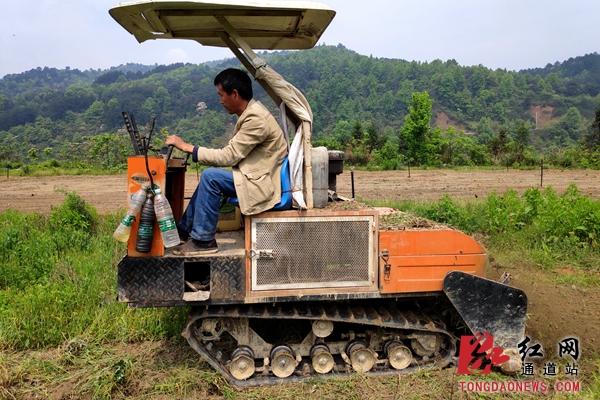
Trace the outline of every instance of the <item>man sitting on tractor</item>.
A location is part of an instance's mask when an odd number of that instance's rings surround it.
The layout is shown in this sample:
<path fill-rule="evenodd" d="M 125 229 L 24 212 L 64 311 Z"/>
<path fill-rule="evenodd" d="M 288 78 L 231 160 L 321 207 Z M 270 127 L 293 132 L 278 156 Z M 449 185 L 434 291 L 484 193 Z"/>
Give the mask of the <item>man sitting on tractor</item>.
<path fill-rule="evenodd" d="M 238 197 L 241 213 L 248 215 L 256 214 L 271 209 L 281 200 L 281 181 L 280 177 L 281 163 L 287 153 L 287 146 L 282 130 L 273 116 L 259 101 L 253 100 L 252 82 L 246 71 L 230 68 L 221 72 L 215 77 L 214 82 L 221 104 L 229 113 L 238 115 L 233 137 L 226 146 L 220 149 L 212 149 L 186 143 L 179 136 L 171 135 L 166 140 L 166 145 L 172 145 L 185 152 L 192 154 L 193 161 L 217 167 L 232 167 L 232 171 L 216 168 L 209 168 L 203 171 L 200 181 L 178 225 L 180 236 L 186 242 L 176 247 L 173 251 L 174 255 L 194 256 L 218 251 L 215 235 L 222 197 Z"/>

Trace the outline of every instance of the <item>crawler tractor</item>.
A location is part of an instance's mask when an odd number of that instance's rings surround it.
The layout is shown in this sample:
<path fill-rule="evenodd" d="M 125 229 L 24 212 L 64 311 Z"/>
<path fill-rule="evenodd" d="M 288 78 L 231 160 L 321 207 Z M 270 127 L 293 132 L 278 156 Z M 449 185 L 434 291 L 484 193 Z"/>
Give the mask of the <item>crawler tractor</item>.
<path fill-rule="evenodd" d="M 190 306 L 189 318 L 182 334 L 193 349 L 236 387 L 298 381 L 317 376 L 341 376 L 356 372 L 371 375 L 388 375 L 449 366 L 456 360 L 459 334 L 486 332 L 519 363 L 514 351 L 523 335 L 527 301 L 522 291 L 484 277 L 488 259 L 484 248 L 468 235 L 447 227 L 400 223 L 390 224 L 379 210 L 347 202 L 317 202 L 315 193 L 324 189 L 335 199 L 336 175 L 343 171 L 343 158 L 339 152 L 330 152 L 326 163 L 318 162 L 311 144 L 312 112 L 303 94 L 273 70 L 253 49 L 307 49 L 313 47 L 336 13 L 322 4 L 294 1 L 276 3 L 268 1 L 141 1 L 121 4 L 111 9 L 109 14 L 140 42 L 156 39 L 189 39 L 208 46 L 228 47 L 280 108 L 283 131 L 291 135 L 289 157 L 283 167 L 284 196 L 292 196 L 294 209 L 242 216 L 243 225 L 231 221 L 223 221 L 222 226 L 231 225 L 217 236 L 219 253 L 195 257 L 177 257 L 165 252 L 159 233 L 154 235 L 150 252 L 138 253 L 135 246 L 138 221 L 134 221 L 126 255 L 118 264 L 118 299 L 134 307 Z M 136 154 L 129 158 L 128 193 L 133 194 L 150 178 L 164 190 L 176 218 L 182 216 L 186 161 L 167 155 L 143 156 L 135 124 L 128 123 Z"/>

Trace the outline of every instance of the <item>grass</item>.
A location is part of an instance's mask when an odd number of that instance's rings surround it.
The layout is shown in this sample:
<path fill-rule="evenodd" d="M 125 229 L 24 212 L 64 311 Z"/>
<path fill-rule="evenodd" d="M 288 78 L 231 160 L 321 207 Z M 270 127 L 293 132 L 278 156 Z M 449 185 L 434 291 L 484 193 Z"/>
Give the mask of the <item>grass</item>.
<path fill-rule="evenodd" d="M 124 252 L 123 246 L 112 239 L 111 234 L 118 221 L 117 215 L 100 217 L 76 195 L 68 194 L 64 203 L 45 216 L 7 211 L 0 214 L 0 349 L 14 350 L 47 348 L 77 338 L 102 342 L 114 340 L 125 341 L 170 337 L 178 334 L 186 311 L 179 309 L 135 310 L 115 301 L 116 264 Z"/>
<path fill-rule="evenodd" d="M 128 344 L 99 345 L 87 344 L 81 345 L 74 350 L 65 345 L 47 352 L 7 353 L 0 361 L 0 398 L 14 399 L 29 398 L 60 398 L 65 395 L 74 398 L 111 399 L 137 398 L 142 399 L 285 399 L 293 400 L 301 398 L 325 400 L 350 399 L 442 399 L 451 398 L 478 399 L 535 399 L 540 395 L 493 394 L 489 395 L 463 393 L 459 390 L 458 381 L 479 380 L 507 381 L 515 378 L 497 374 L 480 377 L 455 376 L 452 369 L 418 372 L 412 375 L 369 378 L 357 374 L 345 379 L 315 379 L 302 383 L 253 388 L 240 391 L 233 389 L 215 372 L 198 360 L 198 356 L 184 344 L 172 339 Z M 600 383 L 597 376 L 592 380 L 587 380 L 582 385 L 583 392 L 576 396 L 555 395 L 551 398 L 596 398 Z"/>
<path fill-rule="evenodd" d="M 43 162 L 36 164 L 32 164 L 24 165 L 18 168 L 12 169 L 1 168 L 0 171 L 0 175 L 6 177 L 8 172 L 8 177 L 19 176 L 37 176 L 35 177 L 46 176 L 73 175 L 107 175 L 118 174 L 126 172 L 126 166 L 123 165 L 109 168 L 105 168 L 82 163 L 59 163 L 54 160 L 51 160 L 55 162 Z"/>

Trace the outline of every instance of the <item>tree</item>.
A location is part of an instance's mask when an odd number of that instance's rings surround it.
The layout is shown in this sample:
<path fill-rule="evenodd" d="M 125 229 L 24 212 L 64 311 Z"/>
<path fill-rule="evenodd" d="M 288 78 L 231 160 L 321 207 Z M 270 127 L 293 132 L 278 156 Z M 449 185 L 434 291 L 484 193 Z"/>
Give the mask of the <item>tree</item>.
<path fill-rule="evenodd" d="M 403 162 L 402 155 L 398 151 L 398 142 L 397 137 L 389 137 L 381 148 L 373 152 L 373 161 L 377 167 L 381 168 L 385 170 L 395 170 L 400 168 Z"/>
<path fill-rule="evenodd" d="M 366 133 L 365 131 L 366 136 L 365 138 L 367 147 L 370 152 L 382 146 L 382 141 L 380 132 L 372 121 L 368 121 L 366 125 Z"/>
<path fill-rule="evenodd" d="M 492 124 L 492 120 L 488 117 L 482 117 L 479 121 L 476 127 L 477 137 L 478 141 L 485 144 L 490 142 L 494 140 L 494 134 Z"/>
<path fill-rule="evenodd" d="M 564 145 L 565 144 L 571 144 L 580 140 L 583 136 L 585 131 L 584 127 L 583 118 L 578 109 L 574 107 L 570 107 L 567 111 L 553 127 L 551 127 L 549 131 L 551 139 L 556 143 Z"/>
<path fill-rule="evenodd" d="M 38 158 L 38 149 L 34 147 L 33 147 L 29 149 L 27 153 L 28 157 L 29 158 L 33 161 L 36 161 Z"/>
<path fill-rule="evenodd" d="M 352 126 L 352 139 L 356 141 L 358 141 L 362 140 L 364 134 L 362 125 L 360 121 L 358 120 L 354 120 Z"/>
<path fill-rule="evenodd" d="M 514 133 L 515 149 L 515 159 L 517 162 L 521 162 L 524 160 L 524 156 L 525 150 L 529 144 L 530 140 L 530 128 L 526 122 L 522 121 L 518 121 L 516 124 Z"/>
<path fill-rule="evenodd" d="M 585 144 L 588 149 L 592 150 L 596 150 L 600 149 L 600 107 L 596 111 L 594 120 L 591 125 L 585 137 Z"/>
<path fill-rule="evenodd" d="M 509 142 L 508 133 L 506 128 L 502 127 L 498 132 L 496 136 L 490 141 L 489 145 L 490 151 L 495 158 L 498 159 L 504 155 L 508 146 Z"/>
<path fill-rule="evenodd" d="M 428 159 L 428 155 L 426 151 L 430 132 L 430 121 L 432 117 L 432 102 L 427 92 L 413 92 L 407 115 L 400 132 L 400 141 L 407 158 L 415 164 L 424 164 Z"/>
<path fill-rule="evenodd" d="M 102 120 L 104 112 L 104 104 L 101 100 L 97 100 L 92 103 L 84 113 L 84 118 L 88 126 L 94 129 L 95 132 L 102 128 Z"/>
<path fill-rule="evenodd" d="M 129 142 L 124 134 L 123 135 L 112 133 L 106 133 L 93 136 L 89 138 L 87 143 L 88 151 L 88 160 L 95 164 L 105 168 L 111 168 L 120 167 L 125 164 L 127 155 L 129 150 Z"/>
<path fill-rule="evenodd" d="M 486 149 L 485 145 L 480 144 L 472 137 L 467 135 L 463 132 L 449 126 L 445 131 L 441 132 L 439 139 L 438 151 L 440 160 L 445 164 L 450 165 L 484 165 L 489 163 L 489 154 Z"/>
<path fill-rule="evenodd" d="M 16 163 L 20 161 L 20 157 L 17 151 L 18 146 L 17 142 L 13 136 L 9 135 L 0 144 L 0 159 L 2 162 L 2 166 L 7 168 L 11 168 L 13 163 Z"/>

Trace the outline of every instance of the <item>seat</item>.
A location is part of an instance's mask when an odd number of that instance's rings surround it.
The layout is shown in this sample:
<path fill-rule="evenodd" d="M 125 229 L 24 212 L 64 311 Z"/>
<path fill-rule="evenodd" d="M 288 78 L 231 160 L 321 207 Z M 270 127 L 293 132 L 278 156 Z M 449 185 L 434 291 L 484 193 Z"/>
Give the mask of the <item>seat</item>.
<path fill-rule="evenodd" d="M 282 164 L 280 178 L 281 176 L 281 197 L 280 202 L 275 205 L 270 211 L 280 211 L 289 210 L 292 205 L 292 189 L 290 173 L 289 162 L 287 155 L 284 159 Z M 239 205 L 239 201 L 237 197 L 232 197 L 227 200 L 227 203 L 235 205 Z"/>

